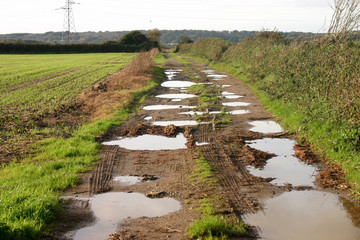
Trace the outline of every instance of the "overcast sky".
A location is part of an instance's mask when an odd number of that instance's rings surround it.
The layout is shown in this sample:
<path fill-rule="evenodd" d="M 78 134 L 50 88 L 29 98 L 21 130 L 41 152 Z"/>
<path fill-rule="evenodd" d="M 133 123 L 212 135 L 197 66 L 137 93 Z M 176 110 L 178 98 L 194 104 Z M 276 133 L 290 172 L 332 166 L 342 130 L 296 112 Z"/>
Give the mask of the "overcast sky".
<path fill-rule="evenodd" d="M 332 11 L 330 5 L 333 0 L 200 0 L 73 0 L 80 4 L 73 5 L 76 32 L 94 31 L 146 30 L 155 28 L 171 30 L 179 29 L 214 30 L 259 30 L 264 29 L 271 30 L 275 28 L 280 31 L 326 32 L 328 26 L 331 19 Z M 54 10 L 65 5 L 66 0 L 0 0 L 0 34 L 7 33 L 42 33 L 50 31 L 63 31 L 64 10 Z"/>

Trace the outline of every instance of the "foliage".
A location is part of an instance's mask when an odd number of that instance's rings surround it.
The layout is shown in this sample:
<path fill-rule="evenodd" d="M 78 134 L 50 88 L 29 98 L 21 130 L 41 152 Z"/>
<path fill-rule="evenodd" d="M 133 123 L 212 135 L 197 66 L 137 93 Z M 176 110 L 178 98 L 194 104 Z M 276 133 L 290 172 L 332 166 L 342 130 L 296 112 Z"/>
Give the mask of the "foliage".
<path fill-rule="evenodd" d="M 148 43 L 149 41 L 149 39 L 143 34 L 139 31 L 133 31 L 129 33 L 120 38 L 119 41 L 120 44 L 129 45 L 140 45 L 144 43 Z"/>
<path fill-rule="evenodd" d="M 149 30 L 147 34 L 148 34 L 148 39 L 154 42 L 157 42 L 158 44 L 160 43 L 160 39 L 161 33 L 158 29 L 151 29 L 153 30 Z"/>
<path fill-rule="evenodd" d="M 348 179 L 354 186 L 359 197 L 360 167 L 360 159 L 359 155 L 360 137 L 360 84 L 358 80 L 360 76 L 360 48 L 353 42 L 339 42 L 334 44 L 321 40 L 316 40 L 293 44 L 266 37 L 255 37 L 230 46 L 217 59 L 212 61 L 223 70 L 229 71 L 236 75 L 246 79 L 248 83 L 262 96 L 268 107 L 289 124 L 289 128 L 300 133 L 304 137 L 320 152 L 343 166 Z M 208 56 L 219 52 L 215 49 L 211 50 L 207 45 L 212 41 L 202 40 L 180 48 L 181 53 L 210 60 Z"/>

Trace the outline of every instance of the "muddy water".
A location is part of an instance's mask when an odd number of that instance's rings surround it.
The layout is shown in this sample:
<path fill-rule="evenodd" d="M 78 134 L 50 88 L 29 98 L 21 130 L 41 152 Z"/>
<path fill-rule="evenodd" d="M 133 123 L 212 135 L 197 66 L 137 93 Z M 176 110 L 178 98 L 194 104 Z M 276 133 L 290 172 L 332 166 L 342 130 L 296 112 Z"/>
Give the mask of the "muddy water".
<path fill-rule="evenodd" d="M 96 218 L 95 225 L 78 230 L 75 234 L 74 240 L 103 240 L 107 239 L 108 235 L 114 232 L 121 221 L 129 217 L 134 218 L 143 217 L 158 217 L 180 210 L 181 206 L 180 202 L 170 198 L 154 199 L 147 198 L 144 194 L 135 193 L 111 192 L 94 196 L 90 201 L 91 208 Z"/>
<path fill-rule="evenodd" d="M 338 240 L 342 239 L 351 240 L 360 240 L 360 229 L 353 224 L 357 221 L 351 218 L 353 216 L 344 210 L 343 202 L 345 202 L 335 194 L 316 191 L 294 191 L 284 193 L 277 197 L 269 199 L 265 202 L 265 207 L 264 211 L 253 215 L 247 215 L 245 218 L 247 223 L 258 226 L 261 233 L 262 239 L 277 240 L 326 240 Z M 355 212 L 360 212 L 360 207 L 353 205 L 350 208 Z"/>
<path fill-rule="evenodd" d="M 279 124 L 274 121 L 252 121 L 248 123 L 253 126 L 253 127 L 248 130 L 255 132 L 259 132 L 267 134 L 268 133 L 273 133 L 282 132 L 285 130 Z"/>
<path fill-rule="evenodd" d="M 224 97 L 227 99 L 236 99 L 241 98 L 244 96 L 238 95 L 225 95 Z"/>
<path fill-rule="evenodd" d="M 249 146 L 258 150 L 265 152 L 276 154 L 278 156 L 269 159 L 263 169 L 258 169 L 251 166 L 247 167 L 251 174 L 257 176 L 268 178 L 275 178 L 271 183 L 280 185 L 284 185 L 289 183 L 295 186 L 314 186 L 315 176 L 317 172 L 315 167 L 307 164 L 301 161 L 301 160 L 294 156 L 295 152 L 293 147 L 297 143 L 293 140 L 289 139 L 279 139 L 266 138 L 258 140 L 250 141 L 247 142 Z"/>
<path fill-rule="evenodd" d="M 122 148 L 133 150 L 167 150 L 186 149 L 186 145 L 187 140 L 182 133 L 176 136 L 176 138 L 162 136 L 152 135 L 147 134 L 136 137 L 124 138 L 120 138 L 117 140 L 101 143 L 104 145 L 116 145 Z"/>

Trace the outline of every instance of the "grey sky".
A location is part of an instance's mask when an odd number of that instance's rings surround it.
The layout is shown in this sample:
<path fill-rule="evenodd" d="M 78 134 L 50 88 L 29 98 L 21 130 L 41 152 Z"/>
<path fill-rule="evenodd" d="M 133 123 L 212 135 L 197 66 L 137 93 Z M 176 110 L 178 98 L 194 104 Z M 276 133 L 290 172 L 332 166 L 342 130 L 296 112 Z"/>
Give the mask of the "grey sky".
<path fill-rule="evenodd" d="M 329 0 L 197 0 L 89 0 L 74 0 L 81 3 L 73 6 L 76 28 L 77 32 L 90 31 L 112 31 L 146 29 L 190 29 L 213 30 L 247 30 L 276 29 L 280 31 L 289 31 L 322 32 L 326 31 L 332 15 L 332 11 Z M 65 0 L 1 0 L 0 7 L 0 33 L 16 33 L 23 32 L 40 33 L 50 31 L 62 31 L 63 26 L 64 10 L 54 10 L 65 5 Z"/>

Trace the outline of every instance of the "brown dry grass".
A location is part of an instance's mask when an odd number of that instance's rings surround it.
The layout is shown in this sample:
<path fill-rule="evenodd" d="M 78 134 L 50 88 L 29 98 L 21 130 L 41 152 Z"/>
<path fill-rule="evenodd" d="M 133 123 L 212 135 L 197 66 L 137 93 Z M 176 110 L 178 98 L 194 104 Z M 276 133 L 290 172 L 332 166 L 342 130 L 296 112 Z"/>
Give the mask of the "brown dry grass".
<path fill-rule="evenodd" d="M 151 75 L 154 64 L 153 60 L 158 53 L 158 49 L 153 49 L 148 52 L 143 52 L 126 67 L 120 72 L 114 75 L 102 83 L 95 86 L 89 91 L 81 95 L 81 99 L 85 101 L 84 111 L 92 113 L 91 119 L 94 120 L 105 117 L 111 116 L 115 110 L 129 103 L 133 91 L 141 88 L 146 85 L 151 78 Z"/>

